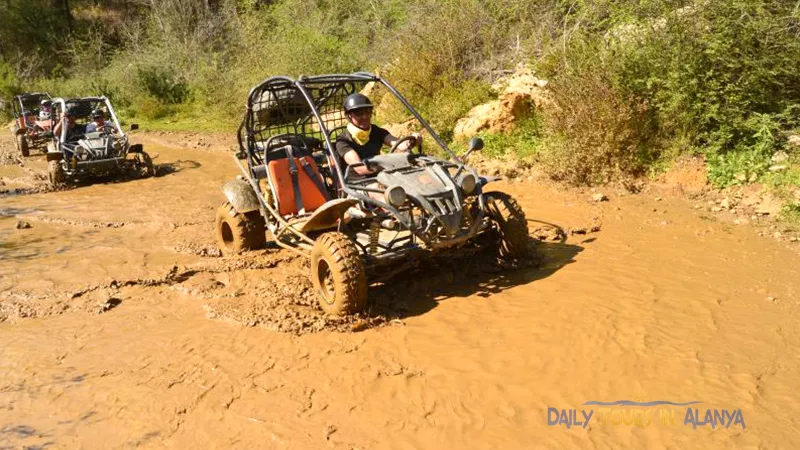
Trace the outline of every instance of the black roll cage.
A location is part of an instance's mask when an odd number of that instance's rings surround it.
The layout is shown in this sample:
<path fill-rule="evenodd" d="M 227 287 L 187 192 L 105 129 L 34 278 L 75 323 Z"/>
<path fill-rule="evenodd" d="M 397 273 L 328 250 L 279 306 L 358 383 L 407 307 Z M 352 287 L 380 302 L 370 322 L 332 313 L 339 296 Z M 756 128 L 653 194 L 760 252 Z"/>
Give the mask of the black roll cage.
<path fill-rule="evenodd" d="M 397 208 L 363 193 L 376 190 L 363 186 L 347 183 L 350 166 L 343 171 L 340 160 L 331 141 L 331 134 L 337 127 L 329 130 L 319 110 L 327 98 L 316 99 L 309 93 L 309 89 L 323 88 L 327 85 L 344 88 L 348 85 L 375 83 L 382 85 L 398 99 L 446 153 L 459 169 L 459 174 L 464 167 L 460 158 L 449 148 L 409 102 L 386 80 L 373 74 L 365 72 L 358 72 L 350 74 L 333 74 L 313 76 L 301 76 L 296 80 L 286 76 L 276 76 L 268 78 L 251 89 L 248 95 L 245 114 L 237 130 L 237 137 L 239 148 L 238 158 L 247 157 L 251 178 L 255 176 L 254 168 L 258 165 L 256 142 L 254 105 L 257 101 L 257 96 L 262 95 L 272 87 L 274 93 L 277 89 L 293 88 L 299 91 L 311 112 L 296 120 L 294 126 L 295 132 L 299 126 L 304 131 L 300 135 L 306 134 L 305 129 L 314 118 L 319 128 L 313 132 L 321 134 L 324 145 L 335 172 L 335 181 L 343 193 L 367 203 L 383 208 L 402 220 L 402 216 Z"/>
<path fill-rule="evenodd" d="M 26 112 L 32 113 L 34 112 L 25 107 L 25 101 L 35 97 L 36 107 L 31 109 L 38 109 L 40 102 L 45 99 L 52 101 L 51 96 L 46 92 L 34 92 L 32 93 L 25 93 L 14 96 L 14 100 L 12 103 L 12 110 L 16 118 L 18 118 Z"/>

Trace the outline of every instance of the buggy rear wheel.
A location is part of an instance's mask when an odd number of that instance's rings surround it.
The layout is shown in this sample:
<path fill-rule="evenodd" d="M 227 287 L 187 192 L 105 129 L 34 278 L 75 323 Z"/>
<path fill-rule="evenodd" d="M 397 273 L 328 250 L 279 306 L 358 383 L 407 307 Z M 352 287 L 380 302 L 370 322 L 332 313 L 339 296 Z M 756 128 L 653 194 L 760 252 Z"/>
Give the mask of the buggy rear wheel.
<path fill-rule="evenodd" d="M 28 157 L 30 153 L 29 147 L 26 135 L 24 133 L 16 134 L 16 145 L 20 152 L 23 157 Z"/>
<path fill-rule="evenodd" d="M 500 192 L 491 192 L 486 194 L 488 213 L 495 225 L 499 243 L 498 255 L 502 261 L 509 262 L 520 261 L 533 256 L 529 243 L 527 222 L 524 212 L 516 200 L 510 195 Z"/>
<path fill-rule="evenodd" d="M 66 179 L 66 175 L 63 168 L 61 161 L 52 160 L 48 162 L 48 176 L 50 184 L 54 188 L 58 188 L 62 187 L 65 183 Z"/>
<path fill-rule="evenodd" d="M 217 211 L 216 217 L 215 230 L 217 245 L 224 256 L 235 255 L 245 251 L 263 248 L 266 244 L 266 225 L 264 219 L 258 211 L 252 211 L 244 214 L 237 212 L 231 203 L 225 202 Z"/>
<path fill-rule="evenodd" d="M 311 275 L 312 283 L 318 294 L 320 306 L 326 314 L 342 316 L 359 312 L 366 308 L 367 296 L 367 285 L 365 268 L 357 246 L 345 234 L 338 232 L 327 232 L 317 238 L 311 252 Z"/>

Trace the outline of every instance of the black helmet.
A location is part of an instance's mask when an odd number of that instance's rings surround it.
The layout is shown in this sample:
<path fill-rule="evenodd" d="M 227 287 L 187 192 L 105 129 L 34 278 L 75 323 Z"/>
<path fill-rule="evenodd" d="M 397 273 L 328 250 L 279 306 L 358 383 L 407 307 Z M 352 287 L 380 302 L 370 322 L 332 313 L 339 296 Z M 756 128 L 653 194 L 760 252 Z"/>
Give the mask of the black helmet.
<path fill-rule="evenodd" d="M 100 109 L 96 109 L 92 111 L 91 115 L 92 119 L 101 118 L 105 117 L 104 116 L 104 112 Z"/>
<path fill-rule="evenodd" d="M 353 93 L 346 97 L 344 101 L 344 109 L 347 114 L 355 110 L 367 108 L 373 108 L 373 104 L 371 102 L 368 97 L 360 93 Z"/>

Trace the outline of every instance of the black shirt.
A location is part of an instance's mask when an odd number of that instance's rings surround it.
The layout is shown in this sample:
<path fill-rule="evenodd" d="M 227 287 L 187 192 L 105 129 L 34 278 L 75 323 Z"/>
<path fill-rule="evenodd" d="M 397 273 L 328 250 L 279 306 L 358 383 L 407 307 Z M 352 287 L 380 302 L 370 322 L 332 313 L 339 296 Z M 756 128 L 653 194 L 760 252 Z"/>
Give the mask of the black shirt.
<path fill-rule="evenodd" d="M 343 160 L 345 154 L 351 150 L 355 150 L 362 160 L 378 155 L 384 144 L 384 140 L 390 133 L 386 130 L 378 126 L 372 125 L 368 142 L 364 145 L 358 145 L 354 140 L 348 130 L 345 130 L 336 137 L 335 144 L 336 151 Z"/>

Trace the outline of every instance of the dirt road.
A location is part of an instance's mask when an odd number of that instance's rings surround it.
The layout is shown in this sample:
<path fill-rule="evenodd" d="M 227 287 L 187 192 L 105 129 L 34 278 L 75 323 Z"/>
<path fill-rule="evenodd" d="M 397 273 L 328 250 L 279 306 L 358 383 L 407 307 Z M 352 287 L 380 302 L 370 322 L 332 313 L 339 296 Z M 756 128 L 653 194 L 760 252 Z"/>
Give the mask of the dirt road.
<path fill-rule="evenodd" d="M 569 235 L 567 241 L 543 243 L 543 267 L 500 272 L 478 261 L 442 262 L 369 292 L 380 313 L 365 322 L 328 320 L 315 311 L 303 260 L 273 248 L 232 259 L 216 257 L 212 239 L 213 213 L 222 201 L 219 185 L 237 173 L 228 153 L 213 145 L 179 146 L 156 135 L 139 135 L 160 166 L 158 178 L 91 184 L 59 192 L 41 192 L 46 173 L 43 156 L 32 156 L 19 165 L 9 135 L 0 137 L 0 437 L 0 448 L 287 448 L 291 449 L 540 448 L 796 448 L 800 446 L 799 361 L 800 264 L 797 253 L 748 229 L 701 217 L 684 199 L 613 195 L 610 202 L 590 203 L 584 195 L 534 183 L 497 184 L 519 198 L 529 217 L 568 228 L 600 226 L 599 232 Z M 586 402 L 701 402 L 687 406 L 601 406 Z M 16 229 L 20 220 L 32 227 Z"/>

